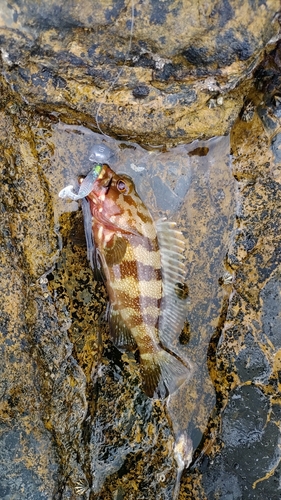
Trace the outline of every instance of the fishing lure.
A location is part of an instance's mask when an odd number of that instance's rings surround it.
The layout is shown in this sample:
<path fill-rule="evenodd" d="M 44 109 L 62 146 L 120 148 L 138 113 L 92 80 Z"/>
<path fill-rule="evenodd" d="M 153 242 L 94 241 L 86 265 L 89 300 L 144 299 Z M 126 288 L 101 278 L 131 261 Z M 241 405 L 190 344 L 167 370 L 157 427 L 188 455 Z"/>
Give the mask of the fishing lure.
<path fill-rule="evenodd" d="M 109 296 L 110 304 L 108 316 L 112 340 L 119 349 L 139 350 L 140 368 L 144 390 L 148 396 L 164 398 L 176 391 L 191 375 L 191 363 L 187 360 L 183 360 L 168 347 L 171 343 L 171 339 L 180 333 L 185 317 L 185 302 L 176 291 L 184 272 L 183 258 L 184 240 L 182 233 L 175 229 L 175 224 L 164 220 L 154 222 L 147 208 L 137 193 L 133 181 L 129 176 L 116 174 L 106 163 L 95 163 L 88 175 L 82 180 L 77 195 L 73 191 L 73 186 L 68 186 L 60 192 L 59 196 L 82 201 L 88 257 L 93 268 L 101 266 Z"/>

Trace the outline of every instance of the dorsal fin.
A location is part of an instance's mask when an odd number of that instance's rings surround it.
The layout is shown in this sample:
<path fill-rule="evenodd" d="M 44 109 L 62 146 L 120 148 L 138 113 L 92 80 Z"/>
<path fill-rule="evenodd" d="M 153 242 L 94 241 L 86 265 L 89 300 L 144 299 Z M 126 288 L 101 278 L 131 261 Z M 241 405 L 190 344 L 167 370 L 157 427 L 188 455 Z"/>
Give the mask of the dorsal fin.
<path fill-rule="evenodd" d="M 163 220 L 156 221 L 156 227 L 161 256 L 161 262 L 163 286 L 163 297 L 161 302 L 161 306 L 159 322 L 159 335 L 162 342 L 168 346 L 172 343 L 175 338 L 179 336 L 183 327 L 186 317 L 186 301 L 183 293 L 183 299 L 179 292 L 180 286 L 185 280 L 184 250 L 185 244 L 184 236 L 180 231 L 176 229 L 176 223 Z"/>

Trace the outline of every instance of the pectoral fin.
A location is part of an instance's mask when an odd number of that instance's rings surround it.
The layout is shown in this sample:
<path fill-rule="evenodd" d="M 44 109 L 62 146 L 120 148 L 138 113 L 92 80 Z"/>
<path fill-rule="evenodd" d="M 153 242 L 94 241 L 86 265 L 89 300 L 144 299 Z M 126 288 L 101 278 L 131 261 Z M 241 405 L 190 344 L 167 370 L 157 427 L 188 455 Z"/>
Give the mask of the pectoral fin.
<path fill-rule="evenodd" d="M 126 252 L 127 244 L 127 240 L 124 238 L 120 237 L 115 234 L 113 237 L 112 245 L 105 247 L 103 251 L 106 262 L 109 267 L 111 267 L 115 264 L 119 264 L 122 260 Z"/>

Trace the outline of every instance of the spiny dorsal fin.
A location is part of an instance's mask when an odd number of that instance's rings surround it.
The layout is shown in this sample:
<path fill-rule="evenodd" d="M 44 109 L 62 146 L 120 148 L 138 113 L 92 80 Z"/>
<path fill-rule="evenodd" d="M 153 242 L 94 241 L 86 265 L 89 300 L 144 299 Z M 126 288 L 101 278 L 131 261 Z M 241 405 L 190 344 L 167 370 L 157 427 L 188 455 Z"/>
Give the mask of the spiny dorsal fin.
<path fill-rule="evenodd" d="M 181 295 L 179 290 L 185 278 L 184 252 L 185 242 L 183 234 L 176 229 L 176 223 L 163 220 L 156 221 L 157 235 L 160 249 L 163 286 L 163 297 L 161 303 L 161 308 L 159 322 L 159 333 L 161 341 L 165 344 L 169 346 L 174 339 L 179 335 L 183 327 L 186 316 L 186 305 L 185 294 Z"/>
<path fill-rule="evenodd" d="M 127 244 L 127 242 L 125 238 L 120 237 L 115 234 L 113 237 L 113 245 L 109 247 L 105 247 L 103 251 L 107 265 L 111 267 L 115 264 L 119 264 L 122 260 L 126 252 Z"/>
<path fill-rule="evenodd" d="M 130 331 L 125 324 L 121 316 L 120 312 L 116 310 L 111 306 L 109 312 L 109 317 L 110 335 L 116 347 L 122 348 L 126 348 L 129 350 L 135 350 L 137 347 L 136 343 Z"/>

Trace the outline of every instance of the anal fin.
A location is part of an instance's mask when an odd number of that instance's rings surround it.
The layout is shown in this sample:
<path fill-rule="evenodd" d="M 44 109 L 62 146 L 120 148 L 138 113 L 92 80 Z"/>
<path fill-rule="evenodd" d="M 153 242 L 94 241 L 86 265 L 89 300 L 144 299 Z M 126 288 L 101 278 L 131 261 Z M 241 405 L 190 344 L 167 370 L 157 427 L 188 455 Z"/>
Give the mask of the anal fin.
<path fill-rule="evenodd" d="M 111 307 L 109 311 L 109 317 L 110 335 L 114 344 L 118 348 L 122 348 L 130 350 L 134 350 L 138 347 L 129 329 L 125 324 L 121 316 L 120 312 Z"/>

